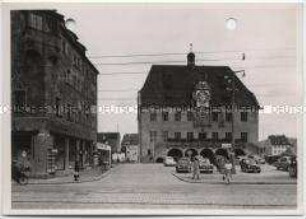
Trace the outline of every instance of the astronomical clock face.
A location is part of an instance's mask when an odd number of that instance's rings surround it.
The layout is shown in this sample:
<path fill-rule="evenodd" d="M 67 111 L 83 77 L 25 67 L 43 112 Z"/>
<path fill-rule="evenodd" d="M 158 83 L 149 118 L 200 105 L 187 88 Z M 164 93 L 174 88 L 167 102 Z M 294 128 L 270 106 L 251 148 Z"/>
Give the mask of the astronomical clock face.
<path fill-rule="evenodd" d="M 210 89 L 206 81 L 200 81 L 196 86 L 196 88 L 194 92 L 193 97 L 196 103 L 196 106 L 199 107 L 209 107 L 210 95 Z"/>

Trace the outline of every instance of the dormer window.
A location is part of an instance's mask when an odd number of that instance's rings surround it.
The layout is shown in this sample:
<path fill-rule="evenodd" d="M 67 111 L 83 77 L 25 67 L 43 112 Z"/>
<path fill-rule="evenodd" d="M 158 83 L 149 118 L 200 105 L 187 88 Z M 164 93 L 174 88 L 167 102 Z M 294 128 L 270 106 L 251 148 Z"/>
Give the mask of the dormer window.
<path fill-rule="evenodd" d="M 30 27 L 31 27 L 38 30 L 42 30 L 43 28 L 43 20 L 42 16 L 32 13 L 30 15 L 29 23 Z"/>

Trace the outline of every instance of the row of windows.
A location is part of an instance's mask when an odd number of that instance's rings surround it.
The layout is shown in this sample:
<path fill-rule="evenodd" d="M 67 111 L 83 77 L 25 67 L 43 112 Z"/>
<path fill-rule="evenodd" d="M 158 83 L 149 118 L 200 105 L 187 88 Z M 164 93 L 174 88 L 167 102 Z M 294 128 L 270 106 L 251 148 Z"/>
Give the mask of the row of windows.
<path fill-rule="evenodd" d="M 273 150 L 273 152 L 271 153 L 276 154 L 280 154 L 284 152 L 285 151 L 287 150 L 281 149 L 276 149 L 278 150 Z"/>
<path fill-rule="evenodd" d="M 43 17 L 39 15 L 31 13 L 29 19 L 29 23 L 30 27 L 31 27 L 38 30 L 43 30 Z"/>
<path fill-rule="evenodd" d="M 69 121 L 82 124 L 93 124 L 94 122 L 94 117 L 91 113 L 91 111 L 89 105 L 87 105 L 83 104 L 83 106 L 81 110 L 79 109 L 73 108 L 71 104 L 63 104 L 60 98 L 57 97 L 55 100 L 55 107 L 53 113 L 58 117 L 64 117 Z M 13 100 L 14 102 L 14 106 L 19 107 L 26 107 L 26 94 L 25 90 L 17 90 L 15 91 L 14 92 Z"/>
<path fill-rule="evenodd" d="M 273 145 L 273 148 L 276 149 L 285 149 L 289 146 L 287 145 Z"/>
<path fill-rule="evenodd" d="M 94 84 L 87 83 L 90 81 L 88 80 L 84 80 L 84 77 L 78 75 L 74 72 L 69 69 L 65 71 L 63 81 L 71 86 L 75 89 L 80 92 L 84 92 L 87 91 L 89 96 L 95 96 L 96 88 L 95 82 Z M 97 77 L 91 77 L 95 79 Z"/>
<path fill-rule="evenodd" d="M 57 33 L 58 31 L 58 23 L 56 19 L 55 19 L 51 16 L 43 16 L 38 14 L 32 13 L 30 13 L 29 16 L 29 26 L 32 28 L 40 31 Z"/>
<path fill-rule="evenodd" d="M 72 52 L 72 49 L 70 49 L 69 45 L 66 41 L 65 37 L 62 37 L 62 40 L 61 51 L 70 58 L 71 56 L 72 58 L 72 65 L 80 70 L 82 66 L 83 67 L 83 71 L 81 72 L 86 72 L 87 74 L 87 80 L 91 81 L 94 85 L 96 80 L 96 76 L 94 74 L 93 76 L 89 75 L 87 67 L 84 63 L 83 65 L 81 58 L 76 53 Z M 37 30 L 46 31 L 50 28 L 57 29 L 53 26 L 56 26 L 56 21 L 52 18 L 44 17 L 40 15 L 34 13 L 30 13 L 29 18 L 29 26 Z M 83 73 L 83 76 L 85 76 L 85 73 Z M 44 22 L 44 18 L 45 20 L 47 22 Z"/>
<path fill-rule="evenodd" d="M 150 142 L 155 142 L 157 139 L 157 131 L 150 131 Z M 205 132 L 202 132 L 198 133 L 198 140 L 204 140 L 208 139 L 207 137 L 207 133 Z M 167 131 L 162 131 L 162 137 L 163 141 L 168 141 L 169 137 L 169 132 Z M 241 132 L 241 139 L 242 141 L 247 142 L 248 140 L 248 133 L 246 132 Z M 187 141 L 191 141 L 195 139 L 194 133 L 192 132 L 187 132 Z M 174 139 L 179 140 L 183 139 L 182 138 L 182 133 L 180 132 L 174 132 Z M 216 140 L 221 139 L 218 137 L 220 137 L 218 132 L 212 132 L 211 139 Z M 225 135 L 225 139 L 230 140 L 232 140 L 232 132 L 226 132 Z"/>
<path fill-rule="evenodd" d="M 60 100 L 59 98 L 56 98 L 55 112 L 56 116 L 61 118 L 63 117 L 67 119 L 67 121 L 68 121 L 80 124 L 90 124 L 90 125 L 93 129 L 95 126 L 95 116 L 90 113 L 90 108 L 91 107 L 87 106 L 82 109 L 76 110 L 71 104 L 67 104 L 61 105 Z"/>
<path fill-rule="evenodd" d="M 220 113 L 216 112 L 212 112 L 211 116 L 212 120 L 212 121 L 217 122 L 220 120 L 221 120 L 220 115 Z M 246 112 L 241 112 L 240 115 L 240 120 L 244 122 L 247 122 L 248 120 L 248 113 Z M 174 121 L 182 121 L 182 113 L 180 112 L 176 112 L 174 115 Z M 162 115 L 162 121 L 170 121 L 169 114 L 169 112 L 163 112 Z M 194 113 L 189 111 L 187 113 L 187 121 L 194 121 Z M 150 113 L 150 121 L 157 121 L 157 114 L 155 111 L 154 113 Z M 232 120 L 232 113 L 226 113 L 225 116 L 225 120 L 229 122 L 233 121 Z"/>

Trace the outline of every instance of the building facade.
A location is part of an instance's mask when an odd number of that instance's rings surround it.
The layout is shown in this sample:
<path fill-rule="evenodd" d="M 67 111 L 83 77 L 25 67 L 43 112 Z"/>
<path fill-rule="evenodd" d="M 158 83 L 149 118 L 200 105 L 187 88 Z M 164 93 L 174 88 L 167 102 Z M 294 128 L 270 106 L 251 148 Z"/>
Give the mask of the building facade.
<path fill-rule="evenodd" d="M 236 150 L 243 150 L 246 143 L 258 141 L 258 115 L 259 105 L 256 98 L 253 93 L 248 90 L 233 71 L 229 67 L 223 66 L 195 66 L 195 54 L 191 52 L 187 57 L 187 65 L 183 66 L 171 65 L 153 65 L 143 86 L 139 92 L 138 103 L 138 123 L 140 143 L 140 154 L 141 162 L 155 162 L 162 159 L 166 156 L 172 156 L 176 158 L 184 156 L 192 156 L 198 154 L 212 159 L 217 154 L 225 156 L 226 150 L 222 149 L 222 145 L 234 143 L 233 148 Z"/>
<path fill-rule="evenodd" d="M 138 162 L 139 160 L 139 146 L 140 148 L 139 141 L 139 135 L 135 133 L 131 134 L 125 134 L 123 137 L 121 144 L 122 151 L 124 151 L 126 156 L 126 161 L 129 162 Z"/>
<path fill-rule="evenodd" d="M 118 132 L 100 132 L 98 133 L 97 134 L 97 141 L 100 143 L 106 144 L 111 146 L 111 152 L 112 154 L 116 153 L 120 153 L 121 151 L 120 143 L 121 139 L 120 133 Z"/>
<path fill-rule="evenodd" d="M 98 71 L 85 55 L 86 49 L 78 40 L 77 36 L 65 26 L 65 21 L 63 16 L 52 10 L 35 10 L 21 11 L 11 11 L 11 32 L 12 88 L 11 93 L 13 110 L 12 115 L 12 158 L 17 160 L 22 151 L 26 151 L 31 164 L 31 176 L 46 177 L 51 175 L 64 174 L 71 172 L 77 161 L 81 169 L 90 167 L 97 135 L 97 117 L 96 113 L 97 97 L 97 81 Z"/>
<path fill-rule="evenodd" d="M 282 135 L 270 135 L 266 141 L 264 141 L 264 143 L 265 151 L 266 155 L 271 156 L 280 155 L 289 149 L 292 149 L 292 146 L 289 140 L 286 136 Z"/>

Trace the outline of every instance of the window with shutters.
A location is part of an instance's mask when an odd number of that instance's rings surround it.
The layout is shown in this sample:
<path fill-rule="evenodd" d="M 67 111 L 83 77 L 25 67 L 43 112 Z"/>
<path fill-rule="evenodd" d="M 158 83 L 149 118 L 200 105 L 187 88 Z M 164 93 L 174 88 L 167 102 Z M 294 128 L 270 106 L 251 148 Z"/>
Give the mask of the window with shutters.
<path fill-rule="evenodd" d="M 187 141 L 192 141 L 194 139 L 194 135 L 193 132 L 187 132 Z"/>
<path fill-rule="evenodd" d="M 175 121 L 181 121 L 181 112 L 176 112 L 175 115 Z"/>

